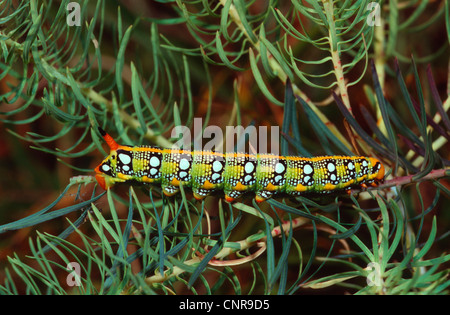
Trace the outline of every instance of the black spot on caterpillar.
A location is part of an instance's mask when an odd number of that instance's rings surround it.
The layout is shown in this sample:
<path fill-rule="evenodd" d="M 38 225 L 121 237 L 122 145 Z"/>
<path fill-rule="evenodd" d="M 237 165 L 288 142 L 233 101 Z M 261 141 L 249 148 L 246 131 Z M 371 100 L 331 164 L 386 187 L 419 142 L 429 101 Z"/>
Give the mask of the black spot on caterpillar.
<path fill-rule="evenodd" d="M 101 164 L 95 168 L 96 178 L 102 188 L 108 189 L 118 182 L 135 181 L 145 183 L 161 185 L 165 195 L 171 196 L 177 193 L 180 185 L 192 188 L 195 199 L 202 199 L 214 191 L 224 191 L 225 199 L 230 202 L 247 192 L 254 192 L 256 200 L 260 202 L 279 194 L 287 194 L 293 196 L 297 196 L 308 193 L 327 193 L 345 190 L 352 187 L 365 187 L 369 184 L 375 186 L 384 179 L 385 171 L 384 167 L 378 159 L 370 157 L 334 156 L 327 156 L 308 158 L 292 156 L 280 156 L 268 154 L 220 153 L 209 151 L 195 151 L 172 149 L 166 149 L 150 146 L 126 146 L 117 144 L 111 136 L 100 128 L 98 129 L 110 148 L 110 153 Z"/>

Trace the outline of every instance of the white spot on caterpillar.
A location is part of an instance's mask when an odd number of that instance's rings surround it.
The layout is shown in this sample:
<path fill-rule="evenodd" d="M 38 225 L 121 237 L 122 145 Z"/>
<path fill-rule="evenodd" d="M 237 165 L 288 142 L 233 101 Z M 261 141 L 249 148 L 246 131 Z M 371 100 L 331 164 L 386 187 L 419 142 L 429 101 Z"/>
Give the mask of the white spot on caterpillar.
<path fill-rule="evenodd" d="M 213 171 L 215 172 L 219 172 L 221 171 L 223 167 L 221 162 L 216 160 L 216 161 L 213 162 L 212 167 Z"/>
<path fill-rule="evenodd" d="M 334 163 L 330 162 L 327 167 L 329 172 L 333 172 L 337 169 L 336 168 L 335 166 Z"/>
<path fill-rule="evenodd" d="M 253 163 L 252 162 L 248 162 L 245 164 L 244 171 L 245 169 L 245 173 L 249 173 L 253 172 L 254 168 L 255 168 Z"/>
<path fill-rule="evenodd" d="M 250 182 L 251 181 L 253 177 L 250 175 L 246 175 L 244 179 L 245 182 Z"/>
<path fill-rule="evenodd" d="M 278 162 L 275 167 L 275 172 L 279 174 L 283 173 L 285 169 L 285 167 L 282 163 Z"/>
<path fill-rule="evenodd" d="M 306 164 L 303 169 L 304 174 L 309 174 L 313 173 L 313 168 L 310 166 L 312 165 Z M 308 177 L 309 179 L 309 176 Z"/>
<path fill-rule="evenodd" d="M 158 173 L 158 170 L 156 168 L 152 168 L 150 171 L 150 175 L 154 176 L 154 175 Z"/>
<path fill-rule="evenodd" d="M 187 170 L 189 168 L 190 164 L 188 160 L 183 158 L 183 159 L 180 160 L 179 167 L 182 170 Z"/>
<path fill-rule="evenodd" d="M 158 157 L 154 156 L 150 159 L 150 165 L 153 167 L 158 167 L 160 165 L 160 161 Z"/>
<path fill-rule="evenodd" d="M 106 164 L 103 164 L 102 167 L 102 169 L 104 172 L 108 172 L 110 170 L 110 166 Z"/>
<path fill-rule="evenodd" d="M 124 164 L 129 164 L 131 161 L 131 157 L 129 155 L 121 153 L 121 154 L 118 155 L 120 161 Z"/>

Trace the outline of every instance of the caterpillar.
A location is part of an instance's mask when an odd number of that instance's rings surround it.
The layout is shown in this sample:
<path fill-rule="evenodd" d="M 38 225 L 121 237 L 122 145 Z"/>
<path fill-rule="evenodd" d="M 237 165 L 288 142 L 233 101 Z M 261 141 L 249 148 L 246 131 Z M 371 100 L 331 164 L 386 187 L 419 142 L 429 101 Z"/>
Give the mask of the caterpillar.
<path fill-rule="evenodd" d="M 133 146 L 119 145 L 112 137 L 99 127 L 99 131 L 110 149 L 110 154 L 95 169 L 97 181 L 104 190 L 109 189 L 117 183 L 131 181 L 161 185 L 163 191 L 166 196 L 171 196 L 177 193 L 182 185 L 191 188 L 195 198 L 200 200 L 215 191 L 224 191 L 226 201 L 231 202 L 247 192 L 254 192 L 256 201 L 261 202 L 279 194 L 297 196 L 308 193 L 328 193 L 347 190 L 353 187 L 367 187 L 367 183 L 375 187 L 384 179 L 385 169 L 381 162 L 377 158 L 354 156 L 327 156 L 308 158 L 292 156 L 280 156 L 269 154 L 221 153 L 210 151 L 192 151 L 180 149 L 164 149 L 152 146 Z"/>

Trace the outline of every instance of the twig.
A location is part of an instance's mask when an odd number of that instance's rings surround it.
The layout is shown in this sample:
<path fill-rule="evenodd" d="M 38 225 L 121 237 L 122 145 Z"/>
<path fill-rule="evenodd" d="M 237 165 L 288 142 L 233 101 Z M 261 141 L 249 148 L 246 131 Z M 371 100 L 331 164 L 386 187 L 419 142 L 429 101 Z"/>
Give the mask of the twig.
<path fill-rule="evenodd" d="M 97 104 L 104 105 L 108 111 L 112 113 L 114 109 L 111 101 L 107 99 L 103 96 L 92 89 L 88 89 L 87 96 L 88 97 Z M 160 135 L 156 135 L 150 128 L 147 128 L 147 131 L 144 136 L 147 139 L 151 141 L 155 144 L 164 148 L 170 148 L 173 144 L 164 137 Z M 119 116 L 121 117 L 121 121 L 135 130 L 141 127 L 139 121 L 134 118 L 123 109 L 119 109 Z"/>
<path fill-rule="evenodd" d="M 356 193 L 360 191 L 374 190 L 378 190 L 385 189 L 391 187 L 397 186 L 401 186 L 413 183 L 430 180 L 437 180 L 445 177 L 450 176 L 450 168 L 446 168 L 444 169 L 432 170 L 430 173 L 417 180 L 413 179 L 416 175 L 414 174 L 406 176 L 398 177 L 392 179 L 384 182 L 376 187 L 370 187 L 366 189 L 352 189 L 350 193 Z"/>

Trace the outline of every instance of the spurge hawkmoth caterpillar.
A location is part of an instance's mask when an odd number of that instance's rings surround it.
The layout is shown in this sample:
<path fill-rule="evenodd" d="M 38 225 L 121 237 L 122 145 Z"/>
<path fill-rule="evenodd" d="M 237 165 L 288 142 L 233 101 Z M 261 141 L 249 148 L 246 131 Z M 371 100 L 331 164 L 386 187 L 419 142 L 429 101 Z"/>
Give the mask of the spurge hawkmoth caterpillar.
<path fill-rule="evenodd" d="M 111 136 L 100 128 L 100 132 L 110 149 L 110 154 L 95 168 L 96 178 L 102 188 L 108 189 L 118 182 L 135 181 L 145 183 L 161 185 L 164 194 L 170 196 L 178 193 L 180 184 L 191 188 L 196 199 L 202 199 L 213 192 L 223 190 L 226 200 L 230 202 L 247 192 L 254 192 L 259 203 L 275 195 L 283 193 L 294 196 L 310 193 L 327 193 L 344 190 L 353 187 L 365 187 L 369 184 L 375 186 L 383 180 L 385 172 L 384 167 L 378 159 L 369 157 L 335 156 L 327 156 L 308 158 L 292 156 L 278 156 L 270 154 L 219 153 L 210 151 L 193 151 L 178 149 L 166 149 L 150 146 L 127 146 L 117 144 Z"/>

